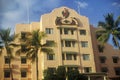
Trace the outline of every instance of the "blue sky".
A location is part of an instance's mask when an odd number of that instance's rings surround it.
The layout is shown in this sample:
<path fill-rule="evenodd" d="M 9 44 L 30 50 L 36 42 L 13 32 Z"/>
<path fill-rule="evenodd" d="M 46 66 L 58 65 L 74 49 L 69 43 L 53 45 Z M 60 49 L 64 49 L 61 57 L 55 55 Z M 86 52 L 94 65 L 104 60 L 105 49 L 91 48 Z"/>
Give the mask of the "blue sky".
<path fill-rule="evenodd" d="M 74 9 L 78 12 L 79 11 L 80 11 L 80 15 L 83 15 L 88 17 L 91 24 L 95 26 L 97 25 L 98 21 L 103 21 L 104 19 L 103 15 L 107 14 L 108 13 L 114 13 L 115 17 L 116 18 L 119 14 L 120 16 L 120 0 L 0 0 L 0 29 L 3 28 L 8 28 L 8 27 L 14 30 L 16 24 L 19 23 L 28 23 L 28 15 L 29 17 L 29 22 L 37 21 L 37 23 L 40 19 L 40 16 L 43 14 L 51 12 L 53 9 L 64 6 Z M 29 11 L 29 16 L 28 14 Z"/>

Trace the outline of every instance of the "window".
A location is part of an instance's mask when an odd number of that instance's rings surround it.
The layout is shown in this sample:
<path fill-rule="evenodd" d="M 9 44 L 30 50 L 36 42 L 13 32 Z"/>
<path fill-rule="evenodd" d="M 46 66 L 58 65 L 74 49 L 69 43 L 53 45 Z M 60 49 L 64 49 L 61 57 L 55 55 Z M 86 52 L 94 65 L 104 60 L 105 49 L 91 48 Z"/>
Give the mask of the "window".
<path fill-rule="evenodd" d="M 53 28 L 46 28 L 46 34 L 53 34 Z"/>
<path fill-rule="evenodd" d="M 66 60 L 72 60 L 72 54 L 66 54 Z"/>
<path fill-rule="evenodd" d="M 52 40 L 47 40 L 46 42 L 48 47 L 53 47 L 54 43 L 54 41 Z"/>
<path fill-rule="evenodd" d="M 26 64 L 27 62 L 26 57 L 21 57 L 21 64 Z"/>
<path fill-rule="evenodd" d="M 4 60 L 5 58 L 5 64 L 9 64 L 10 62 L 10 58 L 6 56 L 5 56 Z"/>
<path fill-rule="evenodd" d="M 101 72 L 106 72 L 104 73 L 108 72 L 108 68 L 106 67 L 102 67 L 101 70 Z"/>
<path fill-rule="evenodd" d="M 61 44 L 61 46 L 64 47 L 64 43 L 62 39 Z"/>
<path fill-rule="evenodd" d="M 86 30 L 80 30 L 80 35 L 86 35 Z"/>
<path fill-rule="evenodd" d="M 22 69 L 21 72 L 21 77 L 27 77 L 27 73 L 26 69 Z"/>
<path fill-rule="evenodd" d="M 68 34 L 68 30 L 69 31 L 67 28 L 64 28 L 64 34 Z"/>
<path fill-rule="evenodd" d="M 119 57 L 115 56 L 113 56 L 112 59 L 113 59 L 113 63 L 118 63 L 118 61 Z"/>
<path fill-rule="evenodd" d="M 77 54 L 73 54 L 74 61 L 75 60 L 77 60 Z"/>
<path fill-rule="evenodd" d="M 98 45 L 98 51 L 102 53 L 104 49 L 104 46 L 100 45 Z"/>
<path fill-rule="evenodd" d="M 71 41 L 65 41 L 65 47 L 71 47 Z"/>
<path fill-rule="evenodd" d="M 7 69 L 5 70 L 4 71 L 4 77 L 6 78 L 10 78 L 10 71 L 11 70 Z"/>
<path fill-rule="evenodd" d="M 91 70 L 92 72 L 91 67 L 84 67 L 84 72 L 87 73 L 91 72 Z"/>
<path fill-rule="evenodd" d="M 83 60 L 90 60 L 90 54 L 83 54 Z"/>
<path fill-rule="evenodd" d="M 21 38 L 24 39 L 26 38 L 26 32 L 21 32 Z"/>
<path fill-rule="evenodd" d="M 27 50 L 26 45 L 21 45 L 21 52 L 26 52 Z"/>
<path fill-rule="evenodd" d="M 77 53 L 75 52 L 66 52 L 64 55 L 61 56 L 64 57 L 65 60 L 65 55 L 66 53 L 66 60 L 77 60 Z"/>
<path fill-rule="evenodd" d="M 106 59 L 106 57 L 104 56 L 100 56 L 100 61 L 101 63 L 105 63 Z"/>
<path fill-rule="evenodd" d="M 75 47 L 75 41 L 65 41 L 65 47 Z"/>
<path fill-rule="evenodd" d="M 47 54 L 47 60 L 55 60 L 55 55 L 53 54 Z"/>
<path fill-rule="evenodd" d="M 81 47 L 86 48 L 84 47 L 88 47 L 88 41 L 81 41 Z"/>
<path fill-rule="evenodd" d="M 65 60 L 65 54 L 62 54 L 62 60 Z"/>
<path fill-rule="evenodd" d="M 71 30 L 71 34 L 74 35 L 74 30 Z"/>
<path fill-rule="evenodd" d="M 115 69 L 114 67 L 115 73 L 116 75 L 120 75 L 120 67 L 116 67 Z"/>
<path fill-rule="evenodd" d="M 60 34 L 62 34 L 62 29 L 60 27 Z"/>

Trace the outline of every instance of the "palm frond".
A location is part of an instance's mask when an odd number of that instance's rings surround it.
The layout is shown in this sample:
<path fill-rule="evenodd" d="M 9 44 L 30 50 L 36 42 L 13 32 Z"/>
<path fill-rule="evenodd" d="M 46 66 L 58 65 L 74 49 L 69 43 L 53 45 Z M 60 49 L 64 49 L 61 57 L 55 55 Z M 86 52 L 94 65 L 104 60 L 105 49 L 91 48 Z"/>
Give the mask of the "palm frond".
<path fill-rule="evenodd" d="M 17 37 L 18 39 L 19 34 L 11 34 L 13 35 L 9 35 L 8 40 L 9 41 L 14 41 Z"/>
<path fill-rule="evenodd" d="M 19 56 L 20 56 L 21 52 L 22 54 L 21 49 L 19 49 L 16 51 L 16 55 Z"/>
<path fill-rule="evenodd" d="M 104 29 L 106 26 L 105 22 L 99 21 L 98 23 L 98 27 L 102 28 L 101 27 Z"/>
<path fill-rule="evenodd" d="M 42 52 L 50 54 L 54 54 L 54 53 L 53 49 L 49 48 L 47 48 L 43 47 L 42 49 L 41 47 L 41 52 Z"/>
<path fill-rule="evenodd" d="M 33 64 L 34 61 L 35 63 L 36 58 L 36 54 L 33 54 L 31 58 Z"/>
<path fill-rule="evenodd" d="M 106 33 L 106 30 L 104 29 L 98 29 L 95 31 L 97 35 L 98 34 Z"/>
<path fill-rule="evenodd" d="M 2 41 L 9 41 L 10 31 L 9 27 L 8 29 L 5 30 L 5 29 L 0 30 L 0 34 Z"/>
<path fill-rule="evenodd" d="M 46 41 L 46 43 L 41 46 L 44 47 L 55 47 L 56 45 L 57 44 L 53 41 Z"/>
<path fill-rule="evenodd" d="M 31 60 L 32 63 L 35 62 L 36 58 L 36 54 L 38 54 L 34 51 L 30 51 L 32 52 L 27 53 L 26 57 L 30 60 Z M 31 55 L 31 53 L 32 53 L 32 54 Z"/>
<path fill-rule="evenodd" d="M 120 25 L 120 15 L 115 22 L 114 24 L 116 28 L 117 27 Z"/>
<path fill-rule="evenodd" d="M 10 59 L 14 59 L 14 57 L 12 53 L 13 52 L 13 48 L 12 48 L 8 46 L 6 48 L 7 53 L 7 57 L 8 55 Z"/>
<path fill-rule="evenodd" d="M 43 39 L 48 36 L 45 34 L 47 33 L 43 32 L 38 33 L 40 34 L 40 38 Z"/>
<path fill-rule="evenodd" d="M 9 46 L 18 47 L 20 46 L 20 44 L 12 43 L 10 43 Z"/>
<path fill-rule="evenodd" d="M 11 55 L 13 51 L 13 48 L 9 46 L 6 46 L 7 55 Z"/>
<path fill-rule="evenodd" d="M 113 14 L 111 13 L 107 13 L 109 14 L 105 15 L 105 19 L 106 23 L 110 26 L 108 27 L 114 27 L 114 23 Z"/>
<path fill-rule="evenodd" d="M 35 54 L 33 53 L 36 52 L 34 49 L 32 49 L 28 50 L 28 52 L 26 53 L 26 57 L 29 58 L 33 55 L 31 54 Z"/>
<path fill-rule="evenodd" d="M 1 56 L 4 46 L 0 45 L 0 54 Z"/>
<path fill-rule="evenodd" d="M 108 33 L 104 33 L 100 35 L 97 40 L 103 44 L 107 42 L 110 36 L 110 34 Z"/>
<path fill-rule="evenodd" d="M 113 36 L 112 39 L 114 46 L 119 47 L 119 43 L 116 36 Z"/>

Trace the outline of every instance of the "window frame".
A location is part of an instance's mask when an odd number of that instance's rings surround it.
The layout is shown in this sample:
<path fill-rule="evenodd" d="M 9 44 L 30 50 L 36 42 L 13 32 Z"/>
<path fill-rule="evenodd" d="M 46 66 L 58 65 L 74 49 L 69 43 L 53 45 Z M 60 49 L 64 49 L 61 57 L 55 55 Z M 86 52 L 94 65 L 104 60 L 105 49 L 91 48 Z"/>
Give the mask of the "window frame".
<path fill-rule="evenodd" d="M 83 60 L 85 61 L 89 61 L 90 59 L 90 54 L 83 54 Z"/>
<path fill-rule="evenodd" d="M 90 67 L 84 67 L 84 71 L 85 73 L 89 73 L 92 72 L 92 68 Z"/>
<path fill-rule="evenodd" d="M 72 46 L 71 41 L 66 41 L 65 39 L 65 47 L 71 47 Z"/>
<path fill-rule="evenodd" d="M 120 76 L 120 67 L 115 67 L 114 69 L 115 75 Z"/>
<path fill-rule="evenodd" d="M 77 60 L 77 54 L 73 54 L 73 59 L 76 60 Z"/>
<path fill-rule="evenodd" d="M 108 72 L 108 68 L 106 67 L 101 67 L 101 72 L 106 72 L 104 73 Z"/>
<path fill-rule="evenodd" d="M 27 76 L 27 70 L 25 69 L 21 69 L 21 78 L 26 78 Z"/>
<path fill-rule="evenodd" d="M 24 58 L 22 55 L 21 60 L 21 64 L 27 64 L 27 60 L 25 56 Z M 23 58 L 25 61 L 22 61 Z"/>
<path fill-rule="evenodd" d="M 47 60 L 55 60 L 55 54 L 47 54 Z"/>
<path fill-rule="evenodd" d="M 10 78 L 12 76 L 10 74 L 10 70 L 9 69 L 5 69 L 4 72 L 4 78 Z"/>
<path fill-rule="evenodd" d="M 68 28 L 64 28 L 64 33 L 65 35 L 69 34 L 69 29 Z"/>
<path fill-rule="evenodd" d="M 53 28 L 46 28 L 45 30 L 46 34 L 53 34 Z"/>
<path fill-rule="evenodd" d="M 86 35 L 86 31 L 87 30 L 84 29 L 80 30 L 80 35 Z"/>
<path fill-rule="evenodd" d="M 88 48 L 88 41 L 81 41 L 81 47 L 84 48 Z"/>
<path fill-rule="evenodd" d="M 119 57 L 115 56 L 113 56 L 112 59 L 113 63 L 118 63 L 118 61 Z"/>
<path fill-rule="evenodd" d="M 7 56 L 5 56 L 4 59 L 4 63 L 7 64 L 11 63 L 11 61 L 9 57 Z"/>
<path fill-rule="evenodd" d="M 66 54 L 66 60 L 72 60 L 72 54 Z"/>
<path fill-rule="evenodd" d="M 100 63 L 106 63 L 106 57 L 104 56 L 100 56 L 99 59 L 100 59 Z"/>

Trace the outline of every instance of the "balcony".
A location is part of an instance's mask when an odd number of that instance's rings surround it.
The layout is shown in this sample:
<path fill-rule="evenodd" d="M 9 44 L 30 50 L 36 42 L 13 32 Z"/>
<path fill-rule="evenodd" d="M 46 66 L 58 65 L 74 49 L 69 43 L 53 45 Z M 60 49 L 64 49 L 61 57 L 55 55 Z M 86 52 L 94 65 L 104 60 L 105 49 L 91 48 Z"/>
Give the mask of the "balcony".
<path fill-rule="evenodd" d="M 21 78 L 21 80 L 32 80 L 32 78 Z"/>
<path fill-rule="evenodd" d="M 21 68 L 29 68 L 30 70 L 31 66 L 30 64 L 29 64 L 21 64 Z"/>
<path fill-rule="evenodd" d="M 9 68 L 9 64 L 4 64 L 4 68 Z"/>

